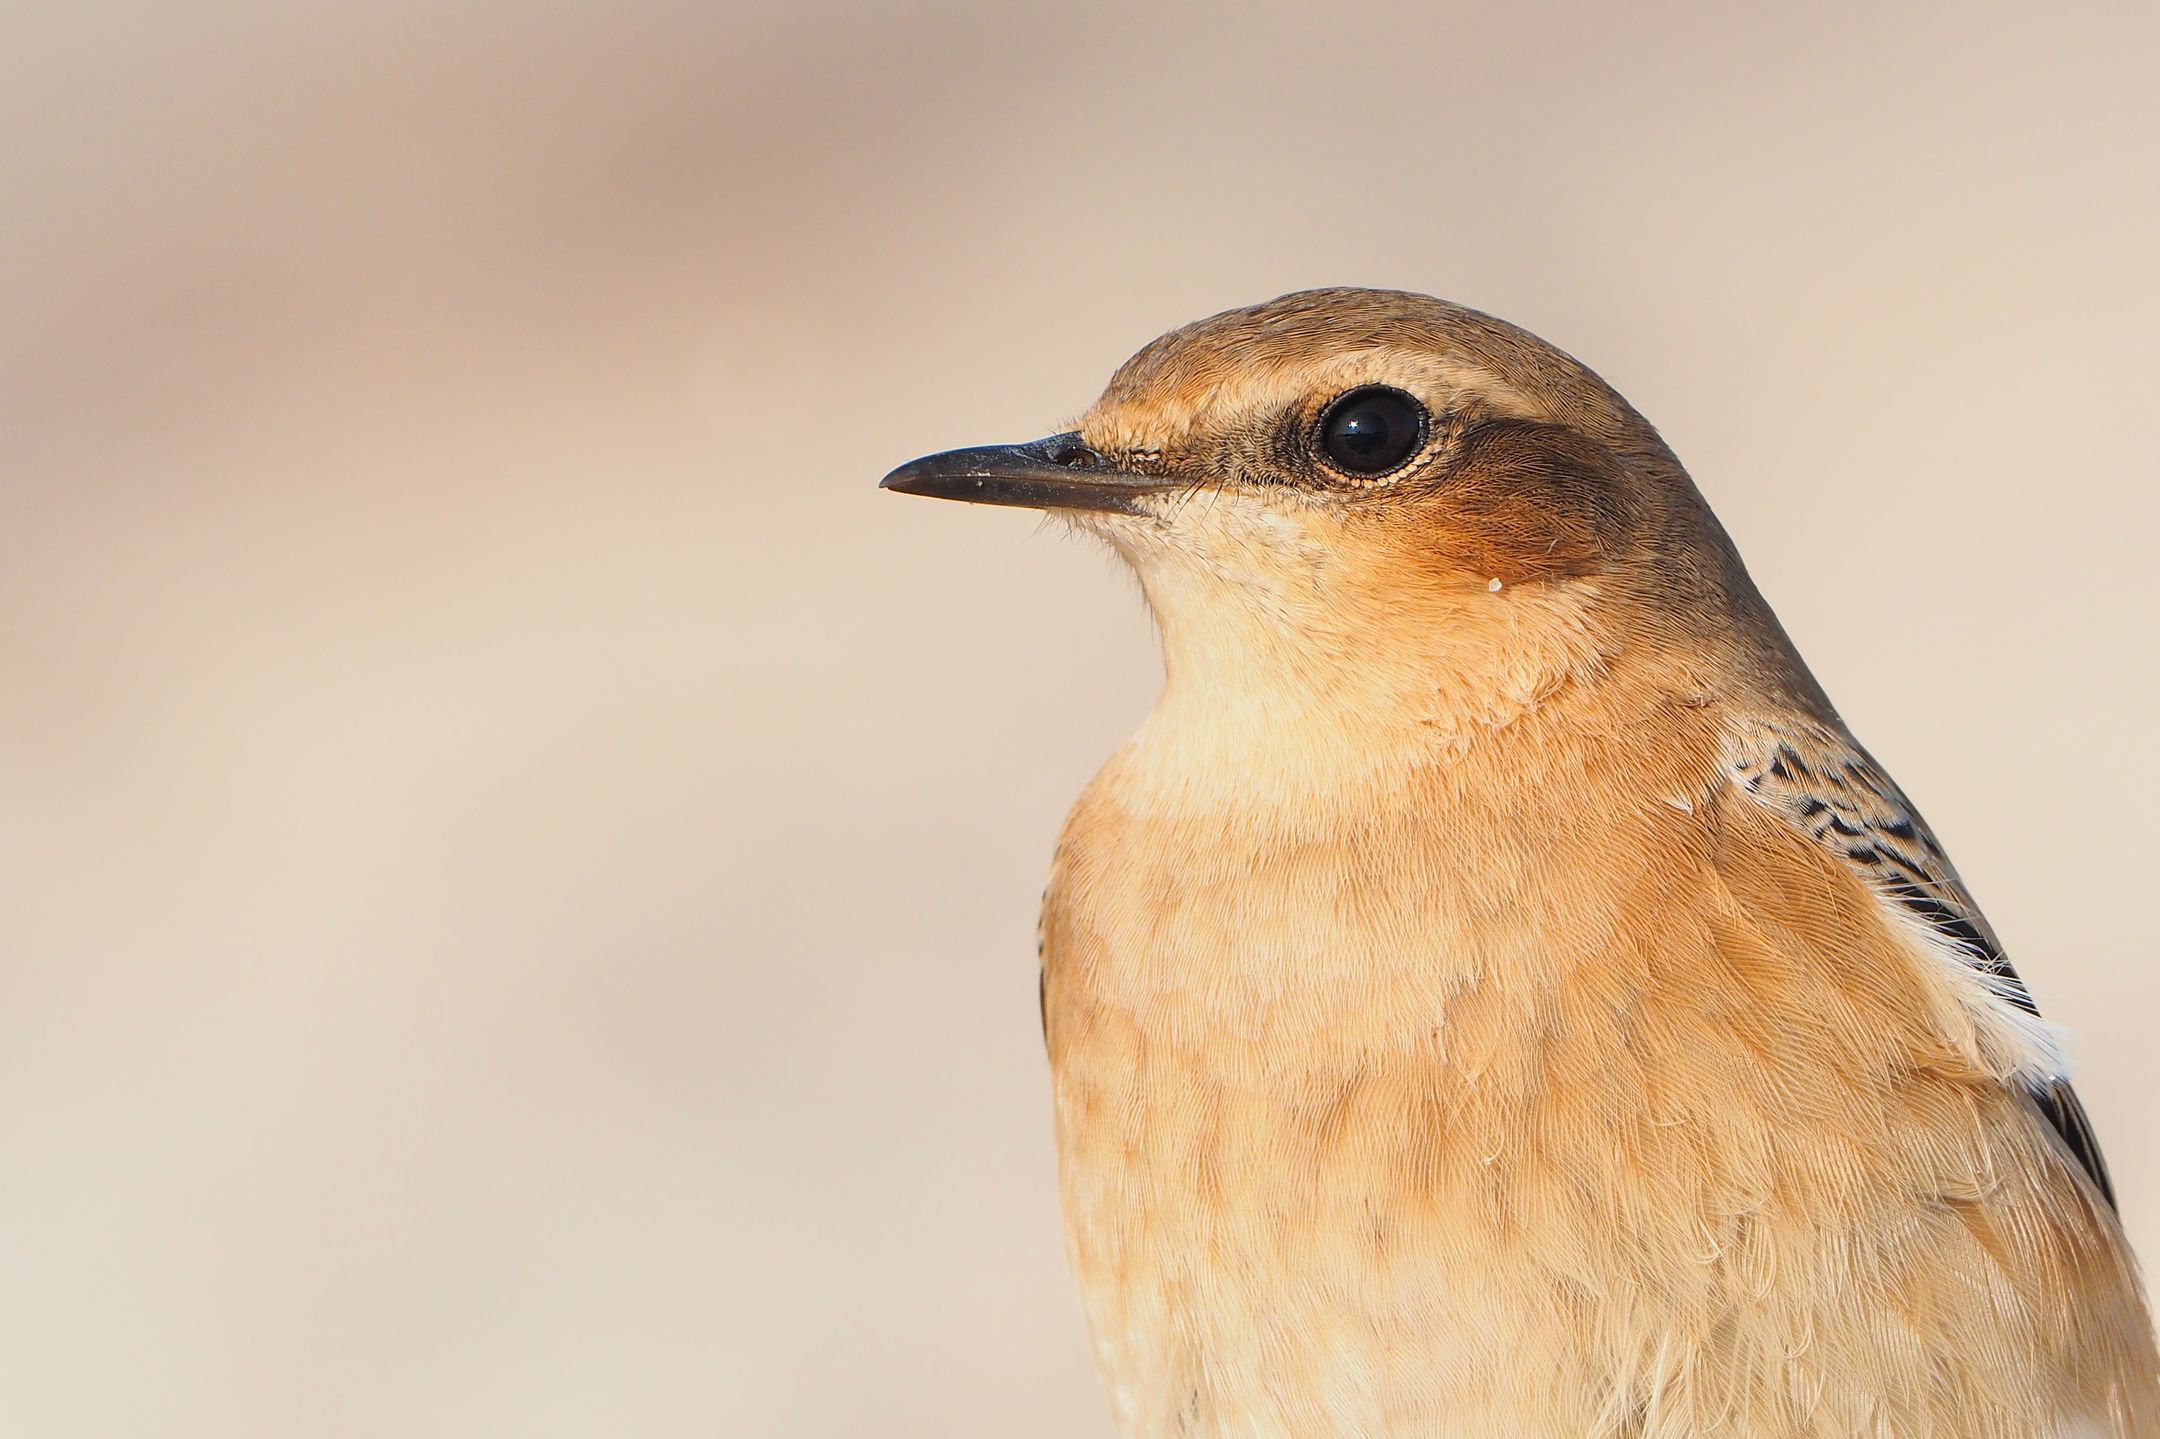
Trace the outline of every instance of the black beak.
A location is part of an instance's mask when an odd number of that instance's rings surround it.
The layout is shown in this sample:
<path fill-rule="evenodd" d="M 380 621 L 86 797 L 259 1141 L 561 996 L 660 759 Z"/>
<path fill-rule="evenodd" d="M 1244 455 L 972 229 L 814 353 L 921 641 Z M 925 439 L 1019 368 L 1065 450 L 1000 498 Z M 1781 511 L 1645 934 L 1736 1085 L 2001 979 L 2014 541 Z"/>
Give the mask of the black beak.
<path fill-rule="evenodd" d="M 1134 498 L 1165 488 L 1162 480 L 1112 468 L 1106 458 L 1083 443 L 1077 433 L 1066 433 L 1023 444 L 965 449 L 928 456 L 896 468 L 881 481 L 880 487 L 903 493 L 980 503 L 1049 509 L 1132 512 Z"/>

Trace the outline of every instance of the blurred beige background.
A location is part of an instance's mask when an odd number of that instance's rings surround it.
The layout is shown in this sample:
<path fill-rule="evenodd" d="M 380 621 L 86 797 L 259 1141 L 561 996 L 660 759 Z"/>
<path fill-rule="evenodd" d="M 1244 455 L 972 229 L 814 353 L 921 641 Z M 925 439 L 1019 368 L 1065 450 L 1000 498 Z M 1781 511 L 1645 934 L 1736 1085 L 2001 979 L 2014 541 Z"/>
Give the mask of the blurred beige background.
<path fill-rule="evenodd" d="M 2160 496 L 2150 435 L 2160 363 L 2160 10 L 1949 6 L 1269 6 L 707 3 L 16 4 L 0 20 L 0 1426 L 18 1435 L 1107 1436 L 1058 1238 L 1033 967 L 1032 910 L 1065 804 L 1151 701 L 1155 659 L 1134 589 L 1109 561 L 1027 518 L 875 494 L 883 470 L 928 449 L 1039 435 L 1082 407 L 1125 354 L 1173 323 L 1316 282 L 1406 285 L 1494 309 L 1582 355 L 1638 402 L 1688 460 L 1831 692 L 1940 828 L 2051 1014 L 2074 1031 L 2087 1094 L 2147 1258 L 2160 1257 L 2152 939 Z"/>

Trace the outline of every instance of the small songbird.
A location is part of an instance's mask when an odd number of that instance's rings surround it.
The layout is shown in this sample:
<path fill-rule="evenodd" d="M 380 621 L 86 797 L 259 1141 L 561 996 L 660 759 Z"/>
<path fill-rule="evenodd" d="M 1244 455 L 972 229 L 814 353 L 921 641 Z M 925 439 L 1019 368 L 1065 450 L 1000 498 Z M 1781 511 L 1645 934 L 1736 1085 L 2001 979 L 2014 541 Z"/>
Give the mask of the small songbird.
<path fill-rule="evenodd" d="M 1167 680 L 1155 710 L 1080 796 L 1057 849 L 1041 927 L 1042 985 L 1070 1258 L 1121 1431 L 1131 1439 L 1783 1436 L 1890 1439 L 2160 1436 L 2160 1359 L 2103 1165 L 2052 1035 L 1935 837 L 1811 678 L 1680 463 L 1645 419 L 1586 367 L 1523 331 L 1474 311 L 1410 293 L 1308 291 L 1197 322 L 1141 349 L 1069 434 L 916 460 L 883 481 L 901 492 L 1047 509 L 1107 542 L 1135 569 L 1160 631 Z"/>

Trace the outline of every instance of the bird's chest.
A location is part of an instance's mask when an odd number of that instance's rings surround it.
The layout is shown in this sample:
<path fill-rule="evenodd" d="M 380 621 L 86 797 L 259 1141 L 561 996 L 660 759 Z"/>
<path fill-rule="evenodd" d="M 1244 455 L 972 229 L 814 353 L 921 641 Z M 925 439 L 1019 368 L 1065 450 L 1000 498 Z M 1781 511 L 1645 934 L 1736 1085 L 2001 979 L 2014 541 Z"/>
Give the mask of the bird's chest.
<path fill-rule="evenodd" d="M 1613 1120 L 1599 1082 L 1598 1037 L 1570 1024 L 1563 995 L 1539 979 L 1570 966 L 1570 932 L 1597 934 L 1612 899 L 1531 835 L 1489 832 L 1464 856 L 1425 828 L 1388 822 L 1318 841 L 1177 832 L 1146 824 L 1084 823 L 1068 833 L 1045 916 L 1046 1009 L 1070 1250 L 1099 1355 L 1129 1436 L 1542 1433 L 1555 1417 L 1584 1434 L 1594 1414 L 1555 1414 L 1552 1370 L 1581 1350 L 1576 1297 L 1606 1282 L 1564 1175 Z M 1577 876 L 1564 896 L 1553 888 L 1556 860 Z M 1518 1360 L 1539 1353 L 1538 1375 Z"/>

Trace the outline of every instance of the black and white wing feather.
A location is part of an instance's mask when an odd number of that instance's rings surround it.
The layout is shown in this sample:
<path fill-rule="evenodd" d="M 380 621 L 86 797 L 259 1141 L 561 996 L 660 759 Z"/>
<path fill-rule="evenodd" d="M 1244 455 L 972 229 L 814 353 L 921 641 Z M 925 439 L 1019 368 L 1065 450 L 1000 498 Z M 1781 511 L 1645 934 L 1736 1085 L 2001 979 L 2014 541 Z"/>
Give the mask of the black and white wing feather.
<path fill-rule="evenodd" d="M 1854 868 L 1883 900 L 1894 918 L 1928 950 L 1949 964 L 1979 1022 L 2004 1037 L 2004 1047 L 2019 1056 L 2011 1075 L 2109 1205 L 2114 1205 L 2113 1187 L 2088 1118 L 2067 1077 L 2052 1033 L 1981 912 L 1923 819 L 1878 764 L 1843 732 L 1830 726 L 1802 727 L 1763 723 L 1748 726 L 1734 736 L 1727 763 L 1732 780 Z"/>

